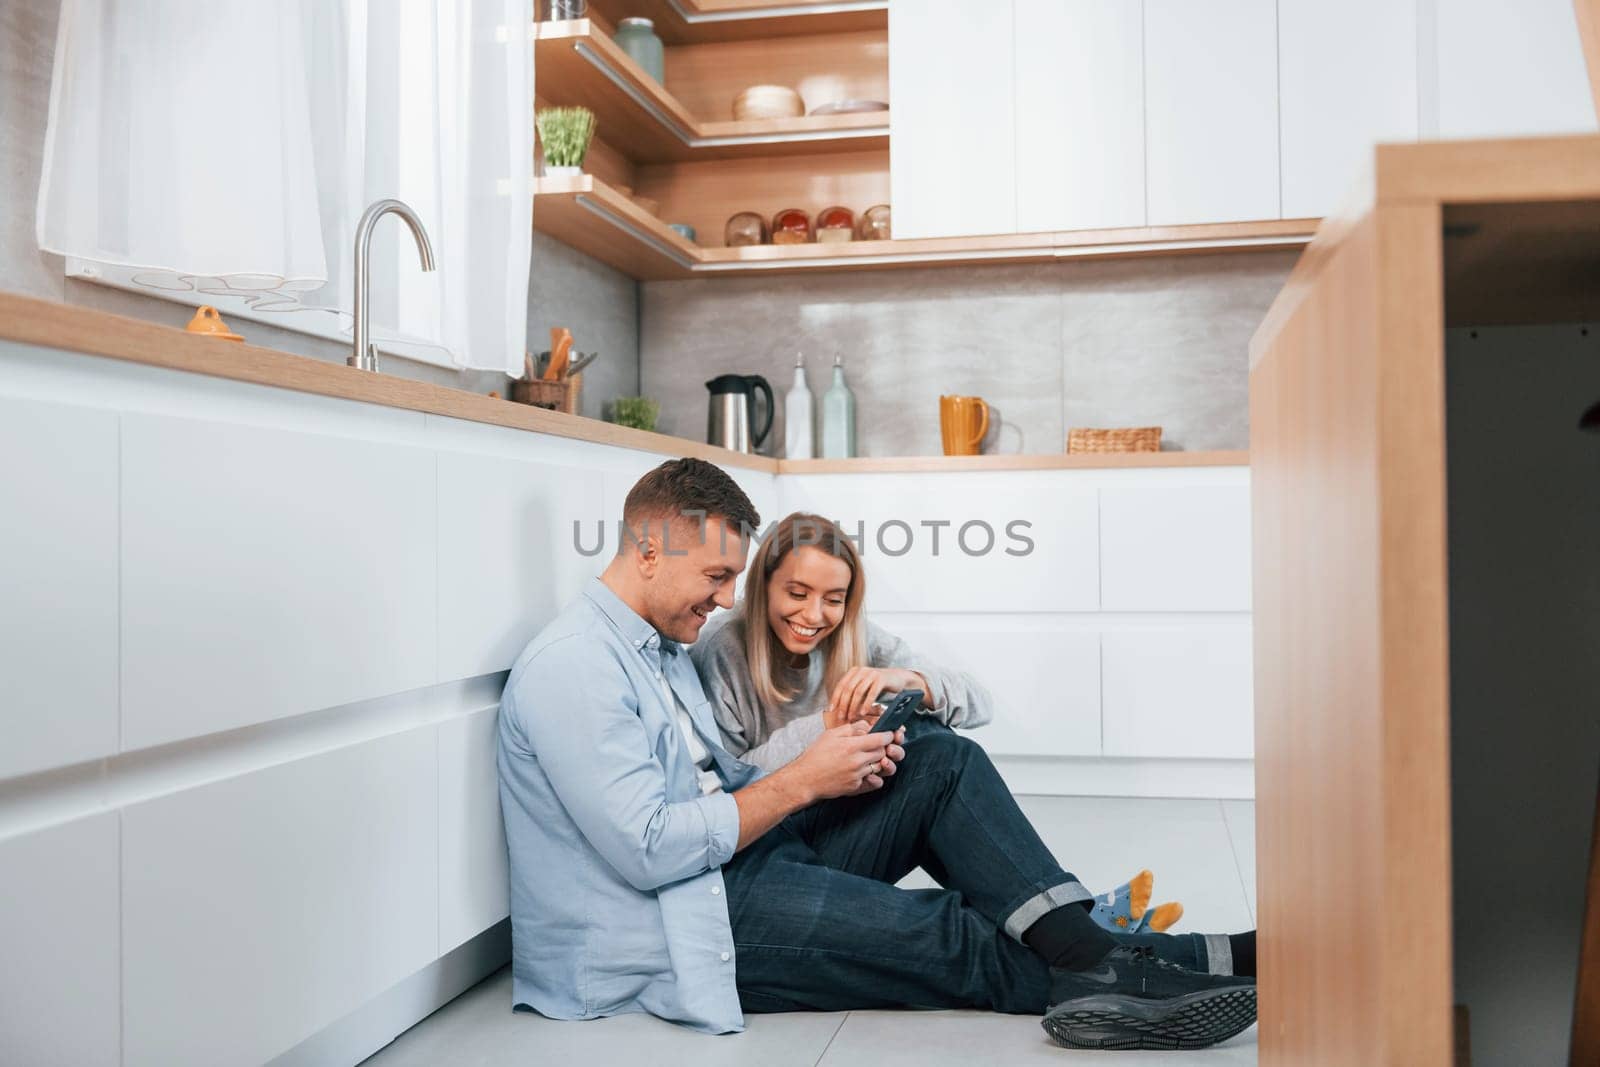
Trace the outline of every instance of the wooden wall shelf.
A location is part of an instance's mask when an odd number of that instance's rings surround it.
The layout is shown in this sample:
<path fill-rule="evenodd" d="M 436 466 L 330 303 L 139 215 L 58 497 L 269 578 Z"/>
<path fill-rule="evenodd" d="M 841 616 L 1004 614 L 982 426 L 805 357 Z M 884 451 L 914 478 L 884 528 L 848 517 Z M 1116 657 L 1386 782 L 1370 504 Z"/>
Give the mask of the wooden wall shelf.
<path fill-rule="evenodd" d="M 584 106 L 595 112 L 598 137 L 635 163 L 774 157 L 865 150 L 888 151 L 889 113 L 880 112 L 758 121 L 707 121 L 697 117 L 665 87 L 653 79 L 598 27 L 588 19 L 536 25 L 536 66 L 541 103 L 556 106 Z"/>
<path fill-rule="evenodd" d="M 992 262 L 1041 262 L 1067 258 L 1110 258 L 1229 251 L 1295 249 L 1307 244 L 1318 220 L 1271 220 L 1260 222 L 1022 234 L 973 237 L 709 249 L 688 241 L 634 202 L 590 174 L 572 178 L 539 179 L 535 184 L 534 227 L 637 279 L 662 280 L 762 272 L 787 273 L 959 265 Z"/>
<path fill-rule="evenodd" d="M 888 0 L 790 0 L 776 3 L 771 0 L 590 0 L 589 7 L 613 25 L 621 18 L 635 16 L 653 18 L 656 33 L 668 45 L 774 38 L 788 36 L 873 30 L 886 31 Z"/>

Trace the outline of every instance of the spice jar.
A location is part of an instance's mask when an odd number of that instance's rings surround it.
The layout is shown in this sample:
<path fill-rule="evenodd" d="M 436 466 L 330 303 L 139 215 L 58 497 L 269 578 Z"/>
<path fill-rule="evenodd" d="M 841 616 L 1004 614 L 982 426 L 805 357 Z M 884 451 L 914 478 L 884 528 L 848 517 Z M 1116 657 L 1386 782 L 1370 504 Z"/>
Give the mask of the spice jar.
<path fill-rule="evenodd" d="M 812 234 L 810 216 L 805 212 L 797 208 L 781 210 L 774 216 L 771 232 L 771 242 L 776 245 L 784 245 L 806 243 L 811 240 Z"/>
<path fill-rule="evenodd" d="M 850 209 L 840 206 L 826 208 L 819 213 L 816 222 L 816 240 L 820 243 L 835 243 L 852 241 L 854 235 L 855 219 L 854 214 Z"/>
<path fill-rule="evenodd" d="M 767 237 L 767 230 L 764 218 L 755 212 L 740 212 L 729 218 L 725 224 L 724 243 L 726 247 L 739 247 L 765 244 Z"/>
<path fill-rule="evenodd" d="M 632 17 L 619 20 L 613 39 L 616 44 L 659 83 L 664 83 L 664 48 L 661 40 L 654 32 L 652 19 L 647 18 Z"/>
<path fill-rule="evenodd" d="M 857 238 L 864 241 L 875 240 L 888 240 L 892 237 L 890 205 L 882 204 L 868 208 L 862 215 L 857 228 Z"/>

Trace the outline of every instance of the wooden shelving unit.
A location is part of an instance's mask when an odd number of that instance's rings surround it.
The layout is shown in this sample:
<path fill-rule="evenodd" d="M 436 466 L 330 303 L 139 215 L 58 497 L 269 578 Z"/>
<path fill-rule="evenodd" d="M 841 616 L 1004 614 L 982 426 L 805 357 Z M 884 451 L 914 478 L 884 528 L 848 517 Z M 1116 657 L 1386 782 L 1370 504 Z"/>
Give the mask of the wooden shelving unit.
<path fill-rule="evenodd" d="M 871 31 L 886 32 L 888 0 L 790 0 L 781 3 L 770 0 L 590 0 L 589 8 L 613 26 L 620 18 L 633 16 L 652 17 L 657 34 L 668 45 L 734 41 L 832 33 Z"/>
<path fill-rule="evenodd" d="M 738 273 L 798 273 L 1003 262 L 1043 262 L 1067 258 L 1114 258 L 1237 250 L 1299 248 L 1309 241 L 1318 220 L 1270 220 L 1265 222 L 953 238 L 709 249 L 688 241 L 633 201 L 591 174 L 570 178 L 540 179 L 536 187 L 535 228 L 639 280 L 670 280 Z"/>
<path fill-rule="evenodd" d="M 768 218 L 794 206 L 812 213 L 840 204 L 857 213 L 890 201 L 888 111 L 758 122 L 733 122 L 730 104 L 740 90 L 758 83 L 793 85 L 810 106 L 841 99 L 888 100 L 887 2 L 875 0 L 591 0 L 589 19 L 537 24 L 535 37 L 539 104 L 588 106 L 597 116 L 597 135 L 581 177 L 535 182 L 534 227 L 641 281 L 758 273 L 793 273 L 1005 262 L 1011 263 L 1301 247 L 1315 230 L 1318 219 L 952 238 L 721 248 L 724 223 L 735 212 L 752 211 Z M 616 20 L 633 15 L 651 17 L 666 46 L 665 85 L 652 78 L 611 39 Z M 688 241 L 666 225 L 677 222 L 694 227 L 700 243 Z M 650 211 L 634 197 L 656 202 Z"/>
<path fill-rule="evenodd" d="M 541 23 L 536 28 L 536 68 L 541 103 L 554 106 L 584 106 L 595 113 L 599 137 L 634 163 L 754 158 L 864 150 L 888 151 L 889 114 L 880 112 L 758 121 L 711 120 L 695 113 L 670 90 L 650 77 L 593 20 Z"/>

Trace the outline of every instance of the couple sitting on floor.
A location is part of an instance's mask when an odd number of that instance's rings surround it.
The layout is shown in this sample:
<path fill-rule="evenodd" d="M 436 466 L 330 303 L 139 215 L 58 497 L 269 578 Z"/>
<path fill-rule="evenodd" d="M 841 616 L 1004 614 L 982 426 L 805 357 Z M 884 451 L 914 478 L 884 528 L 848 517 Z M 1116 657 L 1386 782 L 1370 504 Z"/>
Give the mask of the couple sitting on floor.
<path fill-rule="evenodd" d="M 711 463 L 681 458 L 646 473 L 627 495 L 622 519 L 629 532 L 609 566 L 518 657 L 501 700 L 498 765 L 510 864 L 514 1003 L 563 1020 L 644 1011 L 712 1033 L 742 1030 L 742 1012 L 962 1007 L 1038 1015 L 1057 1042 L 1079 1048 L 1199 1048 L 1234 1036 L 1255 1021 L 1254 932 L 1231 936 L 1129 932 L 1097 924 L 1092 894 L 1055 861 L 980 747 L 950 729 L 989 720 L 988 697 L 968 677 L 924 662 L 862 616 L 865 575 L 853 543 L 822 517 L 798 515 L 780 521 L 756 550 L 740 607 L 706 624 L 717 607 L 730 608 L 760 516 L 732 479 Z M 871 732 L 881 693 L 914 689 L 924 693 L 921 713 L 895 733 Z M 919 865 L 944 888 L 909 891 L 894 884 Z"/>

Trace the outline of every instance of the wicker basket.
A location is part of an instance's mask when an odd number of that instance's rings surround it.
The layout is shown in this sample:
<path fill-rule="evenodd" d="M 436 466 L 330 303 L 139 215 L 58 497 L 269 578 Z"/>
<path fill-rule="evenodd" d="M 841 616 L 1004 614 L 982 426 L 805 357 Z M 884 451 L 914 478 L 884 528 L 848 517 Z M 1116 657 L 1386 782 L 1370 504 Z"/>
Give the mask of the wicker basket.
<path fill-rule="evenodd" d="M 1095 429 L 1073 428 L 1068 431 L 1067 453 L 1099 453 L 1160 452 L 1161 427 L 1150 427 L 1111 429 Z"/>
<path fill-rule="evenodd" d="M 513 401 L 551 410 L 574 414 L 578 411 L 582 377 L 581 373 L 562 380 L 548 381 L 540 379 L 512 381 L 511 397 Z"/>

